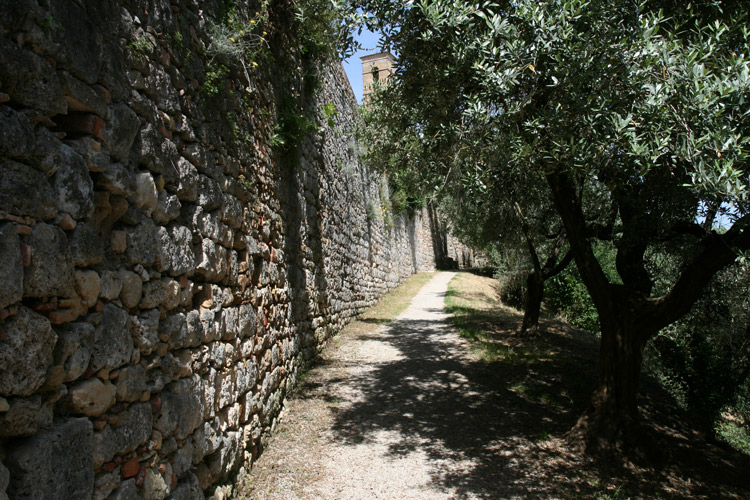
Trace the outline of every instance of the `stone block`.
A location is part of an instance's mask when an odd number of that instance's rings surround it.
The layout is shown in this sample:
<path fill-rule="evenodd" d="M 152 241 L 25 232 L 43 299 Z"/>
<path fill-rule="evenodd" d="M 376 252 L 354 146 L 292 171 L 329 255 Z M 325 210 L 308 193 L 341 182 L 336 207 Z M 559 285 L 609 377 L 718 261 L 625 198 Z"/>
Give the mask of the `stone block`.
<path fill-rule="evenodd" d="M 86 83 L 93 84 L 98 81 L 102 64 L 101 53 L 103 42 L 97 35 L 94 22 L 95 16 L 90 15 L 84 8 L 77 4 L 71 4 L 66 0 L 50 0 L 49 5 L 50 13 L 61 28 L 51 33 L 55 41 L 58 50 L 56 57 L 61 67 L 67 70 L 76 77 Z"/>
<path fill-rule="evenodd" d="M 140 223 L 135 227 L 126 229 L 127 244 L 127 248 L 125 252 L 129 265 L 133 265 L 140 264 L 146 267 L 153 265 L 157 258 L 159 250 L 159 241 L 158 230 L 151 219 L 142 219 Z"/>
<path fill-rule="evenodd" d="M 192 240 L 193 236 L 189 229 L 183 226 L 174 225 L 169 228 L 169 233 L 172 245 L 171 249 L 169 274 L 173 276 L 186 275 L 191 275 L 195 268 L 195 254 L 192 247 Z"/>
<path fill-rule="evenodd" d="M 55 327 L 58 338 L 54 351 L 53 360 L 54 366 L 62 366 L 64 371 L 63 382 L 69 382 L 75 380 L 82 376 L 88 367 L 93 347 L 94 335 L 95 328 L 91 324 L 84 322 L 75 322 Z"/>
<path fill-rule="evenodd" d="M 104 98 L 95 89 L 74 77 L 65 71 L 59 71 L 58 75 L 65 99 L 68 105 L 68 110 L 74 112 L 91 113 L 95 113 L 103 118 L 107 118 L 108 109 Z"/>
<path fill-rule="evenodd" d="M 198 175 L 198 196 L 197 203 L 207 212 L 213 211 L 222 207 L 224 200 L 220 185 L 214 180 L 204 175 Z"/>
<path fill-rule="evenodd" d="M 125 307 L 130 308 L 136 307 L 139 303 L 142 297 L 143 281 L 140 276 L 130 271 L 126 271 L 122 270 L 120 274 L 122 285 L 121 287 L 120 298 Z"/>
<path fill-rule="evenodd" d="M 199 387 L 197 380 L 192 378 L 179 380 L 168 385 L 166 389 L 162 394 L 162 405 L 153 427 L 166 436 L 174 433 L 177 439 L 183 439 L 193 432 L 203 421 L 203 410 L 200 399 L 197 394 L 197 387 Z"/>
<path fill-rule="evenodd" d="M 219 335 L 217 330 L 216 317 L 215 311 L 208 309 L 201 309 L 199 314 L 200 318 L 202 335 L 201 342 L 205 344 L 218 339 Z"/>
<path fill-rule="evenodd" d="M 0 438 L 27 436 L 33 435 L 37 431 L 38 423 L 42 409 L 42 398 L 39 394 L 23 398 L 9 398 L 8 403 L 9 409 L 5 412 L 0 414 Z"/>
<path fill-rule="evenodd" d="M 52 188 L 56 194 L 57 206 L 58 210 L 70 214 L 74 219 L 81 220 L 87 219 L 93 214 L 94 206 L 93 182 L 90 176 L 88 168 L 83 158 L 70 147 L 66 145 L 61 145 L 57 154 L 56 172 L 52 178 Z"/>
<path fill-rule="evenodd" d="M 134 319 L 134 337 L 136 346 L 140 351 L 142 355 L 149 355 L 154 349 L 159 340 L 158 330 L 159 322 L 159 309 L 149 309 L 151 310 L 141 311 Z M 155 282 L 148 282 L 147 286 Z M 159 280 L 154 283 L 159 284 Z"/>
<path fill-rule="evenodd" d="M 257 318 L 255 308 L 252 304 L 242 304 L 239 308 L 237 337 L 241 339 L 244 338 L 253 337 L 256 332 L 256 322 Z"/>
<path fill-rule="evenodd" d="M 95 477 L 94 490 L 92 500 L 104 500 L 120 485 L 120 475 L 116 470 L 110 471 L 105 469 L 97 473 Z"/>
<path fill-rule="evenodd" d="M 167 498 L 167 500 L 206 500 L 197 477 L 191 471 L 183 480 L 179 482 L 177 486 Z"/>
<path fill-rule="evenodd" d="M 233 229 L 240 229 L 242 222 L 242 205 L 238 199 L 228 194 L 223 194 L 222 220 Z"/>
<path fill-rule="evenodd" d="M 112 163 L 98 176 L 96 184 L 97 188 L 107 191 L 112 194 L 128 198 L 132 198 L 136 191 L 135 173 L 131 168 L 119 163 Z"/>
<path fill-rule="evenodd" d="M 174 473 L 177 477 L 181 477 L 192 468 L 193 445 L 192 440 L 186 440 L 182 447 L 181 447 L 174 453 L 170 459 Z"/>
<path fill-rule="evenodd" d="M 21 300 L 23 293 L 23 264 L 21 252 L 21 243 L 14 224 L 9 223 L 0 223 L 0 267 L 3 271 L 0 275 L 0 310 Z"/>
<path fill-rule="evenodd" d="M 48 368 L 51 364 L 53 351 L 57 337 L 51 328 L 49 320 L 43 316 L 25 307 L 21 306 L 17 315 L 5 320 L 2 326 L 4 330 L 4 336 L 0 341 L 0 395 L 13 395 L 26 396 L 30 395 L 40 388 L 44 382 Z"/>
<path fill-rule="evenodd" d="M 34 154 L 34 149 L 35 135 L 34 128 L 27 116 L 22 113 L 17 112 L 6 106 L 0 106 L 0 157 L 21 159 L 22 160 L 31 158 Z"/>
<path fill-rule="evenodd" d="M 142 498 L 139 494 L 135 483 L 135 479 L 129 479 L 122 482 L 120 486 L 106 499 L 108 500 L 142 500 Z"/>
<path fill-rule="evenodd" d="M 169 493 L 170 488 L 162 476 L 158 471 L 148 468 L 150 469 L 146 469 L 143 483 L 140 488 L 141 497 L 145 500 L 164 500 Z"/>
<path fill-rule="evenodd" d="M 95 325 L 94 344 L 89 368 L 96 371 L 103 369 L 114 369 L 130 361 L 133 350 L 132 328 L 130 315 L 124 310 L 112 304 L 106 304 L 101 312 L 89 315 L 89 320 Z"/>
<path fill-rule="evenodd" d="M 159 329 L 160 338 L 166 338 L 169 345 L 170 349 L 181 349 L 187 347 L 194 347 L 200 344 L 201 334 L 194 328 L 189 330 L 188 323 L 185 313 L 179 313 L 170 315 L 160 322 Z M 200 324 L 197 311 L 191 311 L 195 317 L 194 323 Z"/>
<path fill-rule="evenodd" d="M 101 289 L 101 284 L 99 275 L 94 270 L 76 270 L 74 274 L 75 284 L 76 291 L 80 297 L 83 305 L 87 308 L 93 306 L 97 302 Z"/>
<path fill-rule="evenodd" d="M 137 134 L 131 150 L 131 153 L 140 165 L 144 166 L 154 173 L 162 175 L 169 186 L 176 186 L 179 181 L 179 174 L 177 165 L 180 156 L 176 146 L 172 141 L 164 137 L 152 123 L 147 123 Z"/>
<path fill-rule="evenodd" d="M 0 178 L 0 210 L 19 216 L 28 216 L 36 219 L 45 220 L 54 218 L 57 214 L 55 201 L 56 197 L 45 174 L 35 169 L 13 161 L 0 159 L 0 170 L 2 174 Z"/>
<path fill-rule="evenodd" d="M 146 380 L 146 371 L 140 364 L 132 366 L 128 366 L 121 369 L 118 375 L 115 383 L 116 389 L 116 396 L 118 401 L 132 402 L 139 401 L 147 387 Z"/>
<path fill-rule="evenodd" d="M 151 435 L 153 421 L 150 403 L 140 403 L 132 405 L 124 411 L 118 414 L 117 422 L 94 434 L 94 448 L 93 452 L 94 462 L 93 466 L 98 467 L 102 464 L 110 461 L 118 454 L 124 454 L 132 451 L 148 440 Z"/>
<path fill-rule="evenodd" d="M 157 206 L 158 194 L 154 179 L 151 173 L 147 172 L 141 172 L 135 175 L 135 188 L 136 186 L 134 201 L 136 207 L 141 208 L 147 216 L 150 216 L 156 207 Z"/>
<path fill-rule="evenodd" d="M 69 236 L 70 252 L 75 265 L 81 267 L 89 267 L 99 263 L 103 260 L 104 254 L 104 245 L 101 239 L 93 227 L 88 224 L 80 221 Z"/>
<path fill-rule="evenodd" d="M 211 160 L 209 153 L 203 145 L 198 142 L 193 142 L 195 143 L 186 144 L 183 153 L 190 161 L 193 164 L 197 167 L 202 169 L 206 169 Z"/>
<path fill-rule="evenodd" d="M 65 142 L 79 154 L 84 160 L 87 167 L 90 172 L 103 172 L 112 162 L 111 156 L 107 151 L 102 149 L 101 142 L 90 136 L 86 136 L 76 139 L 67 139 Z"/>
<path fill-rule="evenodd" d="M 238 431 L 229 431 L 221 437 L 222 445 L 218 450 L 206 458 L 206 463 L 210 472 L 211 483 L 227 478 L 239 468 L 242 464 L 243 453 L 242 440 L 242 433 Z"/>
<path fill-rule="evenodd" d="M 141 309 L 153 308 L 161 306 L 168 310 L 174 309 L 179 304 L 180 290 L 179 284 L 175 280 L 167 278 L 149 281 L 143 285 L 143 296 L 139 305 Z"/>
<path fill-rule="evenodd" d="M 197 463 L 203 460 L 204 457 L 213 453 L 217 450 L 222 443 L 219 436 L 211 425 L 207 422 L 206 422 L 196 430 L 194 434 L 193 446 L 193 463 Z"/>
<path fill-rule="evenodd" d="M 237 338 L 238 334 L 238 322 L 239 308 L 227 307 L 223 311 L 223 320 L 225 324 L 222 333 L 221 339 L 227 341 Z"/>
<path fill-rule="evenodd" d="M 25 243 L 31 248 L 31 261 L 29 266 L 24 268 L 24 296 L 29 297 L 72 296 L 74 282 L 73 275 L 74 265 L 67 239 L 63 230 L 58 227 L 43 223 L 39 223 L 34 226 L 31 234 L 26 238 Z"/>
<path fill-rule="evenodd" d="M 131 148 L 140 127 L 140 122 L 135 112 L 123 103 L 115 103 L 110 108 L 109 119 L 105 127 L 103 135 L 103 143 L 113 157 L 122 162 L 126 162 L 129 157 Z"/>
<path fill-rule="evenodd" d="M 94 483 L 94 467 L 92 462 L 93 436 L 92 423 L 86 418 L 68 420 L 57 425 L 49 431 L 26 439 L 10 450 L 6 462 L 10 472 L 9 496 L 15 500 L 58 500 L 91 499 Z"/>
<path fill-rule="evenodd" d="M 170 114 L 174 114 L 180 111 L 179 101 L 179 97 L 171 78 L 163 66 L 170 66 L 167 64 L 161 65 L 155 64 L 149 65 L 149 73 L 146 79 L 145 94 L 154 101 L 159 109 L 165 111 Z"/>
<path fill-rule="evenodd" d="M 167 190 L 162 190 L 159 194 L 156 207 L 153 213 L 153 220 L 158 224 L 165 225 L 180 215 L 181 204 L 177 196 L 169 193 Z"/>
<path fill-rule="evenodd" d="M 120 196 L 112 195 L 107 191 L 96 191 L 94 195 L 95 205 L 95 212 L 92 225 L 99 233 L 103 235 L 110 231 L 115 222 L 119 220 L 128 210 L 129 206 L 127 200 Z"/>
<path fill-rule="evenodd" d="M 175 193 L 180 200 L 192 202 L 196 200 L 198 195 L 198 182 L 199 174 L 195 166 L 184 157 L 180 157 L 177 162 L 178 179 L 175 186 Z"/>
<path fill-rule="evenodd" d="M 119 297 L 123 286 L 123 281 L 119 272 L 113 271 L 102 271 L 100 278 L 100 288 L 101 286 L 100 296 L 106 300 L 113 300 Z"/>
<path fill-rule="evenodd" d="M 109 382 L 102 382 L 98 377 L 93 377 L 73 385 L 69 390 L 68 398 L 70 407 L 75 413 L 95 417 L 101 415 L 115 403 L 115 386 Z"/>
<path fill-rule="evenodd" d="M 216 245 L 211 239 L 206 238 L 202 240 L 200 247 L 196 251 L 195 262 L 196 260 L 196 273 L 204 278 L 205 280 L 210 281 L 216 276 L 216 262 L 217 258 L 216 253 Z"/>
<path fill-rule="evenodd" d="M 28 50 L 24 50 L 14 43 L 3 38 L 0 42 L 0 79 L 3 83 L 3 91 L 10 96 L 11 102 L 15 102 L 29 108 L 37 109 L 50 116 L 56 115 L 67 112 L 67 106 L 59 80 L 52 66 L 43 58 Z"/>

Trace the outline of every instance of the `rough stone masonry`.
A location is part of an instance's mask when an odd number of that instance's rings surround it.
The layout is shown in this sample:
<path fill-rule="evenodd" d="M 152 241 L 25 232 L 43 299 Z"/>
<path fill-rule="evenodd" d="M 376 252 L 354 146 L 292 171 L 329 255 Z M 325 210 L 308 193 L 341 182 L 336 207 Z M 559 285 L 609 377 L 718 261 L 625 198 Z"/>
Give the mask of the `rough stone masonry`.
<path fill-rule="evenodd" d="M 231 495 L 231 484 L 257 457 L 299 372 L 332 334 L 409 274 L 432 269 L 446 242 L 432 213 L 383 217 L 387 186 L 361 162 L 354 131 L 361 118 L 339 63 L 304 59 L 293 30 L 277 20 L 264 58 L 256 65 L 219 63 L 209 49 L 228 4 L 239 18 L 250 19 L 258 6 L 217 0 L 0 0 L 0 443 L 0 499 L 199 499 Z M 316 124 L 293 148 L 279 149 L 275 136 L 289 95 Z M 465 249 L 451 243 L 455 259 L 466 260 Z M 310 73 L 318 82 L 311 92 Z M 224 86 L 214 93 L 208 84 Z"/>

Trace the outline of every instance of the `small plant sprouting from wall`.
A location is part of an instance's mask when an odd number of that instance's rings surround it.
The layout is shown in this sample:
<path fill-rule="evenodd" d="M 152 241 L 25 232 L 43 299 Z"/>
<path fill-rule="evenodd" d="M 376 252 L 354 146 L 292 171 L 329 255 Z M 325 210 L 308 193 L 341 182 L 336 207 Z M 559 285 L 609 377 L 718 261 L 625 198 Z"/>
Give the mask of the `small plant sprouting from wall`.
<path fill-rule="evenodd" d="M 380 205 L 380 217 L 384 222 L 385 227 L 389 230 L 393 228 L 393 208 L 389 193 L 387 178 L 384 175 L 381 179 L 379 187 Z"/>
<path fill-rule="evenodd" d="M 133 54 L 139 57 L 146 56 L 154 50 L 154 46 L 150 40 L 144 35 L 140 35 L 142 36 L 137 36 L 130 40 L 128 44 L 129 48 Z"/>
<path fill-rule="evenodd" d="M 368 200 L 365 205 L 366 215 L 368 222 L 373 223 L 378 220 L 379 209 L 373 200 Z"/>
<path fill-rule="evenodd" d="M 289 153 L 295 150 L 307 136 L 318 130 L 318 124 L 306 115 L 305 111 L 301 109 L 298 103 L 300 95 L 292 96 L 288 94 L 281 97 L 277 124 L 274 129 L 274 134 L 271 140 L 272 147 L 280 148 L 285 153 Z"/>
<path fill-rule="evenodd" d="M 245 80 L 250 80 L 248 67 L 252 69 L 258 66 L 256 59 L 263 50 L 268 48 L 267 35 L 269 13 L 269 1 L 264 1 L 257 12 L 247 21 L 242 21 L 233 3 L 227 9 L 222 15 L 223 20 L 219 23 L 211 25 L 209 29 L 210 40 L 206 52 L 209 57 L 203 88 L 205 94 L 210 97 L 218 95 L 221 91 L 223 80 L 230 74 L 230 67 L 240 67 L 245 74 Z"/>
<path fill-rule="evenodd" d="M 206 73 L 202 88 L 203 93 L 208 96 L 211 97 L 218 95 L 221 91 L 223 82 L 229 74 L 230 71 L 228 67 L 222 64 L 211 66 Z"/>
<path fill-rule="evenodd" d="M 338 114 L 334 103 L 330 102 L 322 106 L 322 111 L 329 127 L 334 129 L 335 125 L 335 118 Z"/>
<path fill-rule="evenodd" d="M 248 179 L 244 174 L 240 174 L 238 179 L 242 184 L 248 191 L 252 191 L 255 184 L 252 180 Z"/>

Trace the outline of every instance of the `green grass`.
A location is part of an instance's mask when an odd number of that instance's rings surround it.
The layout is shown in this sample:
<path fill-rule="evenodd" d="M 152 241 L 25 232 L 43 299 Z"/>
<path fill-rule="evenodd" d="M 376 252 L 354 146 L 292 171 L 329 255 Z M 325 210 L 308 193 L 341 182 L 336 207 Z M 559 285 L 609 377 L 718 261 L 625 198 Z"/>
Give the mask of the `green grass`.
<path fill-rule="evenodd" d="M 730 421 L 720 421 L 716 427 L 716 433 L 719 438 L 724 441 L 737 450 L 745 454 L 750 455 L 750 429 Z"/>
<path fill-rule="evenodd" d="M 557 359 L 560 354 L 543 349 L 535 345 L 511 346 L 497 342 L 499 330 L 503 335 L 512 334 L 520 325 L 521 317 L 519 313 L 503 306 L 498 299 L 475 291 L 473 287 L 471 274 L 459 274 L 449 283 L 445 298 L 445 309 L 451 316 L 450 320 L 460 335 L 471 342 L 473 353 L 486 362 L 508 362 L 529 364 Z"/>
<path fill-rule="evenodd" d="M 434 273 L 419 273 L 408 278 L 400 285 L 397 288 L 386 294 L 374 305 L 363 312 L 357 318 L 344 328 L 343 333 L 368 333 L 376 330 L 380 327 L 393 321 L 400 313 L 406 309 L 417 292 L 429 281 L 434 277 Z"/>
<path fill-rule="evenodd" d="M 534 402 L 539 402 L 548 405 L 555 404 L 555 398 L 547 391 L 539 387 L 530 386 L 522 384 L 519 384 L 509 387 L 509 390 L 516 392 L 522 395 L 527 399 Z"/>

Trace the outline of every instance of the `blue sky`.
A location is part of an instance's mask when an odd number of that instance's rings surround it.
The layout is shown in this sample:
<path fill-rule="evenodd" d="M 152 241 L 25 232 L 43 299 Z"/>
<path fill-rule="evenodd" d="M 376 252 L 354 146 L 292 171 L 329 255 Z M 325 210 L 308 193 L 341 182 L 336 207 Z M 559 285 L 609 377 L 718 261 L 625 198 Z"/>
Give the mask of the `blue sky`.
<path fill-rule="evenodd" d="M 360 57 L 379 52 L 378 45 L 379 37 L 380 36 L 365 29 L 362 34 L 356 38 L 362 44 L 363 49 L 343 61 L 344 68 L 355 95 L 358 103 L 362 104 L 362 73 Z"/>

